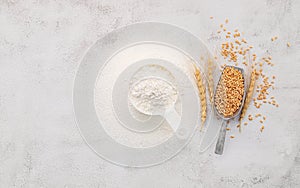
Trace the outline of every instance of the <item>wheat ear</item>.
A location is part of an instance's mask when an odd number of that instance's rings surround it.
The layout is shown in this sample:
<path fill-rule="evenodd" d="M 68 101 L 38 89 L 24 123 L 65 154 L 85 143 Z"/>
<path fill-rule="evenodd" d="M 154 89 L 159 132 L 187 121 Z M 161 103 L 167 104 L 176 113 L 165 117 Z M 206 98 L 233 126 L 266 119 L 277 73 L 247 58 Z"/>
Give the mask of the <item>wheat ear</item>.
<path fill-rule="evenodd" d="M 213 74 L 214 68 L 213 61 L 210 59 L 209 58 L 207 65 L 207 69 L 208 83 L 208 87 L 210 100 L 211 104 L 213 104 L 214 86 Z"/>
<path fill-rule="evenodd" d="M 199 69 L 194 65 L 195 69 L 195 76 L 197 84 L 198 90 L 199 90 L 199 94 L 201 105 L 201 129 L 200 129 L 201 131 L 203 127 L 206 119 L 207 113 L 207 109 L 206 96 L 206 92 L 205 85 L 204 85 L 202 77 Z"/>
<path fill-rule="evenodd" d="M 240 121 L 245 117 L 247 110 L 252 99 L 252 98 L 254 91 L 256 79 L 256 72 L 254 69 L 251 74 L 250 81 L 250 85 L 249 85 L 246 97 L 242 111 L 241 115 L 240 116 Z"/>

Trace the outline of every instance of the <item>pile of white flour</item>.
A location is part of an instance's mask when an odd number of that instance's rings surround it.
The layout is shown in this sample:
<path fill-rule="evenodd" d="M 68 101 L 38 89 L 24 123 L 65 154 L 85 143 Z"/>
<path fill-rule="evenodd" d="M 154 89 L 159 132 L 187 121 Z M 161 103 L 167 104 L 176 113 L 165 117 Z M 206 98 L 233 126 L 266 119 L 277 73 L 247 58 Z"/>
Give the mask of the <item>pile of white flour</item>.
<path fill-rule="evenodd" d="M 141 112 L 149 115 L 162 113 L 168 108 L 174 105 L 177 99 L 178 92 L 177 92 L 176 88 L 171 85 L 172 84 L 159 78 L 153 78 L 155 77 L 151 78 L 145 78 L 140 81 L 139 81 L 132 86 L 129 93 L 129 98 L 131 103 Z"/>

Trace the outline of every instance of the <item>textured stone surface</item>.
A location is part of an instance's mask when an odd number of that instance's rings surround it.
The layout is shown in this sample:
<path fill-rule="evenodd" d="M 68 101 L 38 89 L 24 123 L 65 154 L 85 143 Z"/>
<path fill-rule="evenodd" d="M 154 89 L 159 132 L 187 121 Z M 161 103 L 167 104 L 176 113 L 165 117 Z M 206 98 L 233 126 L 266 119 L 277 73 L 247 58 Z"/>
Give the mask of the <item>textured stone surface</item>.
<path fill-rule="evenodd" d="M 135 0 L 119 1 L 115 0 L 99 1 L 60 1 L 42 0 L 36 1 L 0 0 L 0 187 L 204 187 L 300 187 L 300 144 L 299 140 L 300 84 L 300 14 L 300 1 L 292 0 L 263 0 L 227 1 L 215 0 L 205 1 L 193 0 L 189 1 L 177 0 L 170 1 L 154 0 Z M 268 118 L 265 132 L 261 135 L 257 126 L 248 126 L 241 135 L 234 131 L 236 139 L 227 140 L 224 156 L 215 156 L 212 148 L 202 155 L 199 151 L 199 137 L 197 133 L 188 147 L 177 156 L 164 164 L 146 169 L 134 169 L 115 166 L 101 159 L 85 144 L 76 127 L 72 104 L 72 87 L 77 67 L 86 50 L 96 40 L 116 28 L 129 24 L 142 21 L 160 21 L 178 25 L 188 30 L 205 41 L 211 50 L 214 50 L 212 33 L 225 18 L 229 18 L 231 25 L 246 32 L 247 39 L 256 46 L 259 52 L 269 51 L 272 55 L 275 63 L 274 73 L 278 78 L 277 89 L 274 93 L 280 104 L 280 108 L 269 113 L 265 107 Z M 274 43 L 270 43 L 270 38 L 276 35 L 280 38 Z M 288 49 L 285 42 L 290 42 L 292 46 Z M 215 20 L 210 20 L 208 16 L 214 16 Z"/>

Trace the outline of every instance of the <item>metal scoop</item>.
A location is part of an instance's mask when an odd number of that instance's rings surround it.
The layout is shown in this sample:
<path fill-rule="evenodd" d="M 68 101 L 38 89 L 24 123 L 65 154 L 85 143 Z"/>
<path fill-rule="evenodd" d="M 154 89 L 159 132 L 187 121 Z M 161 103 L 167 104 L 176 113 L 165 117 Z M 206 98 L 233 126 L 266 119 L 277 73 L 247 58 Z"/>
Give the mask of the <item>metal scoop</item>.
<path fill-rule="evenodd" d="M 244 93 L 241 104 L 239 108 L 232 116 L 228 117 L 226 117 L 219 113 L 216 107 L 214 102 L 214 107 L 215 111 L 219 117 L 223 119 L 223 120 L 219 134 L 218 140 L 216 145 L 215 152 L 217 154 L 222 155 L 223 153 L 224 144 L 225 140 L 227 124 L 227 121 L 234 118 L 240 114 L 243 107 L 246 94 L 246 90 L 245 79 L 244 70 L 241 68 L 233 66 L 225 66 L 223 70 L 227 67 L 232 67 L 241 71 L 243 77 L 244 83 Z M 222 75 L 221 75 L 218 82 L 218 86 L 220 83 L 221 77 Z M 215 101 L 216 96 L 216 92 L 215 90 L 214 99 Z M 223 72 L 221 73 L 223 74 Z"/>

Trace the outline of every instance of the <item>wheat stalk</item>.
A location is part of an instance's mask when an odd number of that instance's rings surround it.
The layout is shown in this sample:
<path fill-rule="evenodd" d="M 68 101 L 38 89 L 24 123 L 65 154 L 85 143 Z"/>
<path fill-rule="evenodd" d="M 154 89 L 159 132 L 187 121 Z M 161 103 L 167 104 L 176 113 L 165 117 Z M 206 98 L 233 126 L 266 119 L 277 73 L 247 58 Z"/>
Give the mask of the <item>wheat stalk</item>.
<path fill-rule="evenodd" d="M 194 65 L 195 69 L 195 76 L 197 84 L 198 90 L 199 90 L 199 94 L 201 105 L 201 129 L 200 129 L 201 131 L 203 127 L 206 119 L 207 114 L 207 110 L 206 95 L 206 91 L 204 83 L 203 85 L 203 80 L 199 69 Z"/>
<path fill-rule="evenodd" d="M 207 65 L 207 69 L 208 85 L 209 95 L 211 104 L 213 104 L 214 87 L 213 72 L 215 67 L 212 60 L 210 59 L 209 58 Z"/>
<path fill-rule="evenodd" d="M 241 115 L 240 116 L 240 120 L 239 118 L 240 122 L 241 122 L 241 121 L 245 116 L 250 103 L 251 102 L 254 91 L 256 79 L 256 72 L 254 69 L 251 74 L 250 81 L 250 85 L 249 85 L 246 97 L 242 111 Z M 240 125 L 240 129 L 241 131 L 241 127 Z"/>

